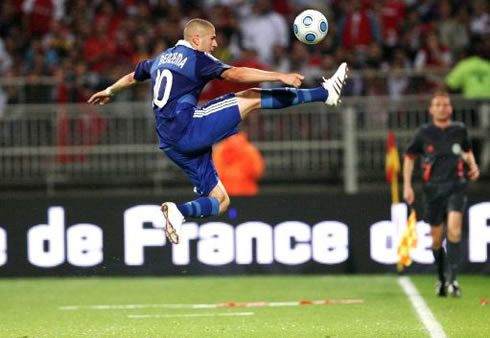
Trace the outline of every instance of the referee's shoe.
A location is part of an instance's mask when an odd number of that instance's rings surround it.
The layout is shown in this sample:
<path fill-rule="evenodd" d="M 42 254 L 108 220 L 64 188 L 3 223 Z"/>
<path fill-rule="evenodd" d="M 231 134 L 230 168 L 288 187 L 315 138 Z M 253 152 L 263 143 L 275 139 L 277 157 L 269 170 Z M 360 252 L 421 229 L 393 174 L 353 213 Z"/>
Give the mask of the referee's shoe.
<path fill-rule="evenodd" d="M 435 289 L 436 295 L 440 297 L 446 297 L 447 295 L 447 289 L 448 283 L 440 280 L 436 282 Z"/>
<path fill-rule="evenodd" d="M 461 295 L 461 289 L 457 280 L 455 280 L 453 281 L 448 283 L 447 290 L 448 295 L 452 296 L 453 297 L 460 297 Z"/>

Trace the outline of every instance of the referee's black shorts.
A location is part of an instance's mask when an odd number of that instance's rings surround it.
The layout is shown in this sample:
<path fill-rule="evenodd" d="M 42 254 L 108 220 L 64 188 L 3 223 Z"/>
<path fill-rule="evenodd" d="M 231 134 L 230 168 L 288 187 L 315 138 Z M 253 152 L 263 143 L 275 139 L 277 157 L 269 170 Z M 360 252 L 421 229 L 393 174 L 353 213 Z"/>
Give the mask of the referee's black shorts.
<path fill-rule="evenodd" d="M 425 221 L 431 225 L 438 225 L 444 222 L 449 211 L 458 211 L 463 213 L 466 206 L 467 200 L 466 194 L 467 192 L 467 181 L 456 181 L 438 183 L 426 182 L 424 186 L 423 194 L 424 206 Z"/>

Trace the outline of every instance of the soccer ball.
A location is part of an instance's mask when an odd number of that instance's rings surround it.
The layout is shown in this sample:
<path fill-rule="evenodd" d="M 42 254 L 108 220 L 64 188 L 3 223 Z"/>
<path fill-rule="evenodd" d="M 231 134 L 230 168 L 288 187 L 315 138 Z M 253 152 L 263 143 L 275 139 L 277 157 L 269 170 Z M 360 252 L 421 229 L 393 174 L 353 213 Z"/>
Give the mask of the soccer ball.
<path fill-rule="evenodd" d="M 293 26 L 293 31 L 297 39 L 302 42 L 306 44 L 316 44 L 320 42 L 326 35 L 328 31 L 328 22 L 325 16 L 321 12 L 311 9 L 307 9 L 309 10 L 305 10 L 296 16 Z"/>

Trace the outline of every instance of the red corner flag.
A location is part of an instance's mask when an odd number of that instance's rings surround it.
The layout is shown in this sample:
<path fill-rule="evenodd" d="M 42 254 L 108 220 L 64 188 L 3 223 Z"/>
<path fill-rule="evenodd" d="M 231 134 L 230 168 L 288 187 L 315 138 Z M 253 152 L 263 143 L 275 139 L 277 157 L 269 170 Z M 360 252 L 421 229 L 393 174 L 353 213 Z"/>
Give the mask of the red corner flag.
<path fill-rule="evenodd" d="M 416 224 L 417 222 L 415 209 L 412 207 L 409 217 L 407 221 L 407 226 L 404 233 L 399 245 L 398 250 L 398 259 L 397 270 L 400 272 L 407 266 L 411 265 L 412 261 L 409 254 L 412 249 L 417 247 L 417 239 Z"/>
<path fill-rule="evenodd" d="M 386 180 L 391 183 L 392 201 L 393 204 L 399 203 L 398 182 L 398 174 L 400 171 L 400 160 L 398 152 L 396 146 L 394 133 L 390 129 L 388 136 L 387 142 L 386 163 Z"/>

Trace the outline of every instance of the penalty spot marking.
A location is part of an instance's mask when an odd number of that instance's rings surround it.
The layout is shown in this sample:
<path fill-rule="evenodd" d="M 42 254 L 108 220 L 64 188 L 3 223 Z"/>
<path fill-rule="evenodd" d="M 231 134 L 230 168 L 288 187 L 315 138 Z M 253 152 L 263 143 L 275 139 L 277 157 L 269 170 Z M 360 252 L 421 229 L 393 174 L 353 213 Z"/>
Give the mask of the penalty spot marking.
<path fill-rule="evenodd" d="M 255 314 L 254 312 L 236 312 L 232 313 L 198 313 L 176 314 L 158 314 L 152 315 L 148 314 L 140 315 L 128 315 L 128 318 L 135 319 L 158 318 L 176 318 L 199 317 L 214 317 L 218 316 L 222 317 L 239 316 L 251 316 Z"/>
<path fill-rule="evenodd" d="M 311 305 L 350 304 L 363 304 L 365 300 L 359 299 L 332 299 L 330 300 L 306 300 L 283 302 L 232 302 L 212 304 L 132 304 L 110 305 L 80 305 L 62 306 L 57 309 L 62 310 L 121 310 L 134 309 L 157 308 L 166 308 L 175 309 L 179 308 L 198 309 L 220 308 L 233 307 L 269 307 L 292 306 Z"/>
<path fill-rule="evenodd" d="M 405 293 L 409 299 L 417 314 L 423 323 L 425 327 L 429 333 L 431 337 L 438 338 L 445 338 L 447 337 L 441 325 L 434 316 L 422 297 L 418 292 L 416 288 L 408 277 L 403 276 L 398 279 L 400 285 Z"/>

